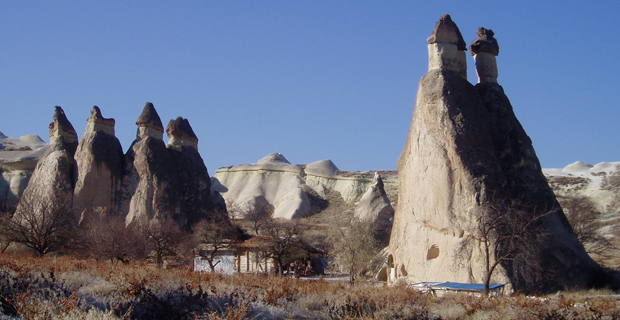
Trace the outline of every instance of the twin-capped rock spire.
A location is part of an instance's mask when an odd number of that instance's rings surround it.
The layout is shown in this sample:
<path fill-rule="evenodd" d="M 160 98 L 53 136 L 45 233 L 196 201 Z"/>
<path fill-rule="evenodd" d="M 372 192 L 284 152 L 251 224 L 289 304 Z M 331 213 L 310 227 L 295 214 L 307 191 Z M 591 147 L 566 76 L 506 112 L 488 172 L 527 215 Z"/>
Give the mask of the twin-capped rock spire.
<path fill-rule="evenodd" d="M 492 277 L 492 282 L 511 283 L 513 288 L 522 292 L 559 290 L 565 288 L 586 288 L 601 284 L 603 277 L 602 269 L 589 257 L 573 232 L 542 171 L 531 141 L 516 117 L 512 107 L 501 86 L 496 83 L 497 75 L 495 59 L 500 49 L 490 29 L 478 28 L 478 37 L 469 49 L 475 57 L 480 83 L 474 86 L 463 77 L 464 66 L 459 64 L 463 47 L 459 45 L 458 29 L 445 14 L 429 39 L 429 70 L 420 81 L 412 122 L 408 137 L 398 162 L 399 197 L 390 240 L 388 260 L 391 280 L 401 278 L 411 282 L 446 281 L 482 283 L 486 275 L 485 253 L 480 242 L 468 243 L 466 239 L 479 239 L 484 230 L 493 234 L 488 240 L 519 239 L 509 243 L 501 242 L 488 254 L 506 257 Z M 500 218 L 507 223 L 489 230 L 488 223 Z M 517 231 L 519 223 L 523 231 Z"/>

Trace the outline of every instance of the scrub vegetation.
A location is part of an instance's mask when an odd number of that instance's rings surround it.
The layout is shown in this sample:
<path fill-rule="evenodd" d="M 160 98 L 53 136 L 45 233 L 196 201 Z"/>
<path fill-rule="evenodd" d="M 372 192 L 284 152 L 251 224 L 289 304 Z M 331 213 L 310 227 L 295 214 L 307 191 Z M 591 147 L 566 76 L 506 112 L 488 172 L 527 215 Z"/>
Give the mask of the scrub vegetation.
<path fill-rule="evenodd" d="M 323 280 L 301 280 L 284 277 L 241 274 L 229 276 L 178 269 L 161 269 L 136 263 L 114 264 L 108 261 L 85 260 L 67 256 L 59 257 L 37 257 L 0 254 L 0 310 L 4 314 L 0 319 L 620 319 L 619 298 L 607 291 L 563 292 L 554 295 L 535 297 L 516 294 L 511 296 L 487 297 L 456 293 L 437 296 L 432 293 L 423 293 L 402 285 L 387 286 L 383 284 L 369 283 L 352 286 L 345 282 L 336 283 Z"/>

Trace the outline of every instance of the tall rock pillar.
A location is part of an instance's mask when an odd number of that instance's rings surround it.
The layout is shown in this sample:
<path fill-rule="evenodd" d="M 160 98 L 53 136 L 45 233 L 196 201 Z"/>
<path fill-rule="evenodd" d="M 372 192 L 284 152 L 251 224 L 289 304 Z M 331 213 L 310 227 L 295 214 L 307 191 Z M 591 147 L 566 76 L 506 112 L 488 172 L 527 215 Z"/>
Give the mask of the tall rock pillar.
<path fill-rule="evenodd" d="M 154 219 L 161 220 L 172 217 L 173 210 L 166 189 L 174 174 L 174 166 L 162 139 L 164 130 L 161 120 L 152 103 L 148 102 L 145 106 L 136 123 L 138 127 L 136 138 L 125 155 L 126 167 L 126 174 L 123 179 L 121 211 L 126 214 L 126 224 L 132 224 L 145 225 Z"/>
<path fill-rule="evenodd" d="M 558 290 L 567 287 L 589 287 L 599 284 L 603 276 L 601 268 L 588 256 L 574 234 L 545 179 L 530 140 L 513 113 L 511 104 L 501 88 L 494 80 L 498 76 L 478 71 L 482 82 L 475 87 L 463 77 L 462 69 L 450 63 L 437 64 L 432 61 L 444 61 L 445 52 L 466 50 L 458 45 L 460 32 L 448 16 L 444 14 L 429 39 L 429 70 L 420 81 L 412 122 L 408 137 L 398 162 L 398 172 L 400 184 L 398 206 L 396 210 L 390 241 L 388 260 L 390 280 L 402 279 L 410 282 L 433 281 L 451 281 L 471 283 L 483 283 L 486 273 L 484 246 L 479 240 L 482 223 L 499 217 L 526 227 L 521 235 L 532 238 L 512 244 L 510 258 L 502 262 L 493 274 L 492 282 L 510 282 L 515 289 L 525 292 Z M 516 231 L 506 224 L 500 228 L 492 229 L 491 242 L 508 237 Z M 443 42 L 444 51 L 432 49 L 437 39 L 448 39 Z M 502 241 L 498 255 L 505 254 L 509 244 Z M 491 249 L 491 258 L 497 252 Z M 475 239 L 467 245 L 467 239 Z"/>
<path fill-rule="evenodd" d="M 83 136 L 78 146 L 75 158 L 78 171 L 77 180 L 74 192 L 73 207 L 75 214 L 81 225 L 97 217 L 108 217 L 118 214 L 120 203 L 120 190 L 125 162 L 124 156 L 120 142 L 115 136 L 115 120 L 104 118 L 98 106 L 94 106 L 92 110 Z"/>
<path fill-rule="evenodd" d="M 40 159 L 35 168 L 31 178 L 18 204 L 15 216 L 17 219 L 25 210 L 37 212 L 49 212 L 51 206 L 56 207 L 61 207 L 65 210 L 71 210 L 74 184 L 75 184 L 75 166 L 74 157 L 78 143 L 77 135 L 72 125 L 67 118 L 62 108 L 56 105 L 53 119 L 55 120 L 49 125 L 50 147 Z"/>
<path fill-rule="evenodd" d="M 175 176 L 172 185 L 170 186 L 171 192 L 174 192 L 174 214 L 173 218 L 185 229 L 189 229 L 192 225 L 201 220 L 211 218 L 215 214 L 210 192 L 211 186 L 210 178 L 206 167 L 203 160 L 198 152 L 198 139 L 192 129 L 187 119 L 180 117 L 174 120 L 170 120 L 167 126 L 166 132 L 169 138 L 167 148 L 175 167 Z"/>

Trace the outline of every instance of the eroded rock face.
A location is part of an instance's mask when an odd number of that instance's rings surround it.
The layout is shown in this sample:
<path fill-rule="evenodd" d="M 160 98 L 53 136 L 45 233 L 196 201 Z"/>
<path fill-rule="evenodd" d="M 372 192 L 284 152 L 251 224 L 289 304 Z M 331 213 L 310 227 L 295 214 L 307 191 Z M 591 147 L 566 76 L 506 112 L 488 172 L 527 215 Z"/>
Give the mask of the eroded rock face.
<path fill-rule="evenodd" d="M 8 137 L 0 132 L 0 202 L 7 201 L 9 205 L 13 205 L 22 194 L 29 182 L 37 163 L 43 154 L 46 152 L 50 145 L 44 142 L 39 136 L 33 135 L 28 135 L 17 138 Z"/>
<path fill-rule="evenodd" d="M 198 140 L 193 131 L 187 119 L 179 117 L 175 120 L 171 120 L 166 129 L 169 139 L 167 146 L 168 152 L 174 165 L 175 173 L 169 188 L 170 197 L 174 211 L 173 218 L 187 229 L 187 228 L 203 219 L 207 219 L 211 218 L 213 214 L 221 214 L 218 212 L 214 212 L 214 208 L 211 197 L 211 180 L 203 160 L 198 152 Z"/>
<path fill-rule="evenodd" d="M 126 154 L 126 174 L 123 179 L 121 212 L 126 216 L 126 224 L 146 225 L 153 219 L 164 220 L 173 216 L 174 211 L 166 189 L 173 178 L 174 170 L 174 164 L 163 141 L 163 128 L 159 117 L 152 103 L 147 103 L 136 123 L 138 127 L 137 137 L 132 144 Z"/>
<path fill-rule="evenodd" d="M 466 254 L 456 254 L 465 239 L 478 234 L 480 218 L 487 214 L 487 204 L 515 205 L 531 221 L 543 240 L 528 248 L 530 261 L 526 264 L 516 261 L 502 263 L 500 269 L 494 273 L 493 283 L 510 281 L 515 289 L 523 291 L 547 291 L 571 287 L 591 287 L 600 280 L 601 268 L 588 256 L 572 231 L 543 174 L 530 140 L 512 111 L 512 107 L 501 86 L 493 82 L 483 82 L 474 87 L 458 72 L 447 67 L 432 68 L 420 81 L 412 123 L 406 144 L 398 162 L 398 172 L 400 184 L 398 206 L 393 226 L 389 252 L 390 279 L 406 277 L 408 281 L 449 281 L 483 283 L 486 262 L 480 245 L 465 247 Z M 540 265 L 544 271 L 532 271 L 527 275 L 521 273 L 531 265 Z M 505 229 L 496 231 L 501 235 Z"/>
<path fill-rule="evenodd" d="M 167 145 L 162 141 L 163 129 L 160 118 L 151 103 L 147 103 L 137 122 L 138 130 L 136 139 L 126 154 L 126 174 L 123 179 L 121 212 L 126 213 L 126 224 L 145 225 L 154 220 L 174 219 L 185 229 L 190 229 L 193 224 L 214 214 L 210 190 L 211 186 L 209 174 L 199 153 L 197 144 L 198 140 L 187 120 L 180 117 L 175 120 L 171 120 L 166 130 L 170 139 Z"/>
<path fill-rule="evenodd" d="M 326 203 L 329 196 L 336 194 L 340 201 L 353 206 L 373 184 L 373 172 L 354 172 L 340 171 L 331 160 L 323 160 L 304 165 L 293 165 L 282 155 L 278 153 L 272 153 L 261 159 L 255 164 L 238 165 L 218 169 L 212 179 L 212 192 L 215 197 L 220 196 L 228 208 L 231 215 L 235 215 L 235 211 L 247 212 L 262 208 L 268 209 L 274 217 L 289 219 L 304 217 L 324 209 L 315 207 L 316 202 Z M 391 176 L 387 181 L 391 194 L 395 196 L 398 191 L 396 178 Z"/>
<path fill-rule="evenodd" d="M 474 40 L 470 47 L 470 53 L 474 58 L 476 65 L 476 69 L 478 77 L 478 82 L 497 82 L 498 73 L 497 66 L 496 57 L 499 53 L 499 46 L 497 41 L 494 37 L 494 32 L 490 29 L 486 29 L 483 27 L 479 27 L 477 31 L 478 38 Z"/>
<path fill-rule="evenodd" d="M 73 208 L 77 218 L 81 224 L 87 223 L 97 216 L 110 217 L 118 214 L 121 200 L 120 195 L 120 190 L 125 162 L 123 151 L 120 143 L 114 134 L 114 119 L 107 119 L 102 116 L 99 108 L 94 106 L 83 136 L 78 146 L 75 156 L 78 172 L 73 201 Z"/>
<path fill-rule="evenodd" d="M 373 183 L 362 196 L 355 210 L 355 216 L 362 220 L 371 221 L 375 224 L 376 232 L 376 238 L 380 241 L 382 246 L 388 246 L 394 215 L 394 210 L 384 189 L 384 183 L 379 173 L 375 172 Z"/>
<path fill-rule="evenodd" d="M 45 212 L 39 206 L 47 206 L 53 203 L 57 204 L 61 204 L 70 208 L 73 197 L 73 191 L 75 180 L 75 167 L 74 156 L 77 146 L 77 136 L 72 126 L 61 107 L 55 106 L 54 121 L 50 125 L 50 147 L 41 157 L 35 168 L 31 178 L 22 196 L 27 203 L 19 203 L 14 217 L 18 218 L 23 210 L 33 210 L 36 212 Z"/>

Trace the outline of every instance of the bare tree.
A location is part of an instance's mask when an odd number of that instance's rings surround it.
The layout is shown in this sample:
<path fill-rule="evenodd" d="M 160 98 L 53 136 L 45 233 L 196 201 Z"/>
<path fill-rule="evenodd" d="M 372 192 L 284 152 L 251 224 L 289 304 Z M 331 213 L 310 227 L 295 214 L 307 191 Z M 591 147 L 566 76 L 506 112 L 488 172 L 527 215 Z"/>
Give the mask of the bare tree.
<path fill-rule="evenodd" d="M 158 268 L 161 268 L 166 258 L 182 256 L 187 253 L 188 250 L 189 234 L 181 230 L 180 226 L 173 219 L 167 219 L 162 221 L 153 221 L 145 228 L 144 235 L 147 251 L 151 253 L 154 257 Z"/>
<path fill-rule="evenodd" d="M 35 251 L 40 256 L 56 251 L 68 245 L 74 234 L 74 228 L 72 224 L 72 216 L 71 203 L 50 199 L 45 197 L 27 196 L 22 196 L 18 203 L 17 209 L 12 217 L 5 215 L 2 222 L 2 230 L 7 240 L 13 242 L 21 244 Z"/>
<path fill-rule="evenodd" d="M 235 203 L 229 206 L 228 211 L 232 219 L 241 219 L 249 222 L 251 231 L 256 235 L 259 235 L 270 222 L 273 211 L 273 207 L 265 201 L 252 205 L 248 203 Z"/>
<path fill-rule="evenodd" d="M 492 200 L 484 205 L 483 209 L 477 217 L 474 232 L 465 237 L 456 251 L 456 255 L 465 258 L 471 258 L 471 254 L 475 247 L 480 246 L 483 252 L 485 268 L 483 295 L 489 295 L 491 276 L 499 265 L 509 263 L 518 270 L 513 270 L 513 274 L 521 274 L 533 277 L 527 281 L 534 282 L 540 280 L 535 277 L 542 272 L 542 267 L 535 255 L 545 235 L 541 223 L 541 219 L 545 214 L 533 217 L 521 208 L 518 204 Z"/>
<path fill-rule="evenodd" d="M 264 228 L 265 232 L 262 234 L 269 237 L 270 240 L 266 249 L 266 255 L 274 261 L 278 268 L 278 274 L 282 275 L 283 271 L 283 267 L 296 260 L 306 257 L 305 243 L 302 239 L 303 231 L 305 227 L 301 219 L 289 220 L 270 219 Z"/>
<path fill-rule="evenodd" d="M 349 274 L 349 280 L 351 285 L 355 284 L 357 278 L 373 260 L 376 255 L 381 249 L 375 235 L 376 230 L 374 222 L 366 221 L 354 217 L 347 218 L 339 223 L 334 224 L 329 233 L 330 242 L 334 245 L 332 252 L 338 259 L 338 264 L 346 268 Z"/>
<path fill-rule="evenodd" d="M 612 191 L 613 193 L 612 203 L 608 205 L 606 209 L 607 211 L 611 211 L 615 209 L 617 210 L 620 206 L 620 165 L 617 165 L 614 171 L 613 170 L 610 174 L 603 177 L 601 185 L 602 189 Z"/>
<path fill-rule="evenodd" d="M 594 203 L 587 197 L 579 195 L 570 195 L 566 196 L 558 196 L 558 200 L 564 211 L 568 220 L 579 240 L 589 254 L 596 254 L 600 256 L 608 256 L 610 251 L 613 247 L 611 241 L 599 233 L 599 229 L 603 227 L 603 223 L 598 219 L 599 213 Z"/>
<path fill-rule="evenodd" d="M 240 232 L 231 222 L 222 215 L 216 215 L 212 220 L 203 220 L 193 227 L 194 231 L 194 240 L 198 246 L 198 254 L 208 262 L 211 272 L 215 272 L 215 268 L 220 261 L 217 256 L 223 251 L 234 249 L 238 241 Z"/>
<path fill-rule="evenodd" d="M 125 226 L 125 220 L 115 217 L 100 217 L 79 228 L 78 240 L 86 254 L 97 259 L 105 259 L 109 260 L 113 263 L 119 261 L 126 264 L 131 259 L 143 258 L 145 255 L 145 244 L 139 231 L 135 225 Z"/>
<path fill-rule="evenodd" d="M 16 205 L 10 202 L 6 194 L 0 201 L 0 223 L 4 223 L 4 219 L 10 219 L 14 214 L 16 209 Z M 4 230 L 0 229 L 0 253 L 4 253 L 11 243 L 12 243 Z"/>

